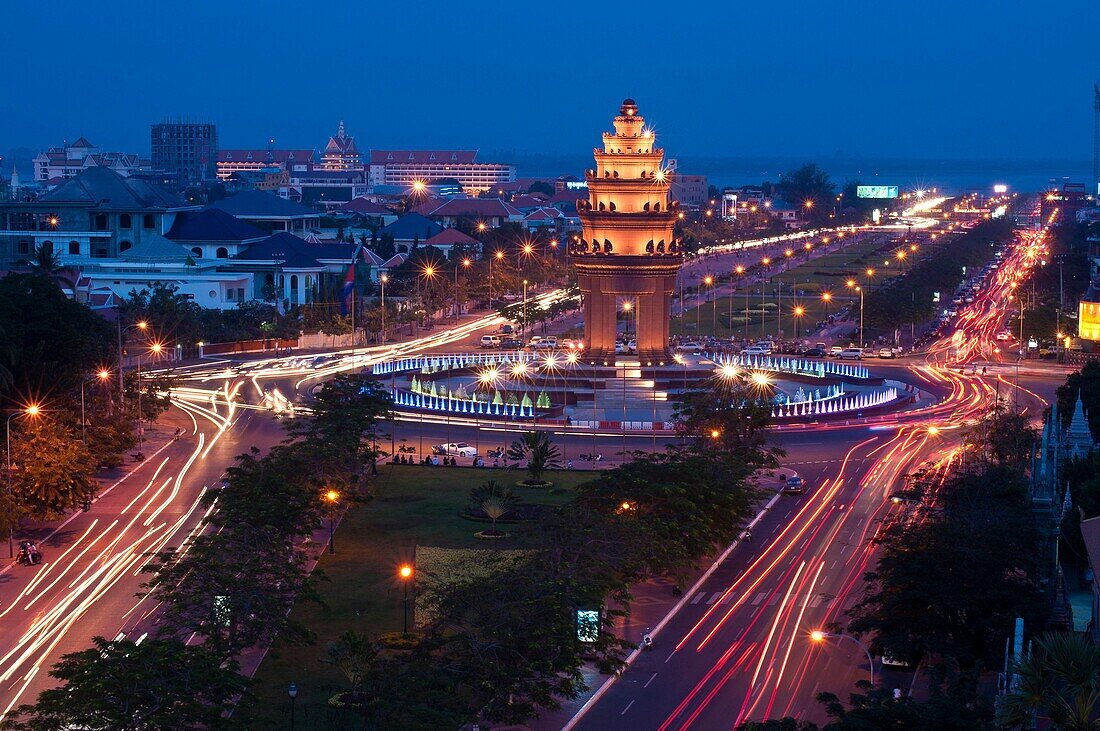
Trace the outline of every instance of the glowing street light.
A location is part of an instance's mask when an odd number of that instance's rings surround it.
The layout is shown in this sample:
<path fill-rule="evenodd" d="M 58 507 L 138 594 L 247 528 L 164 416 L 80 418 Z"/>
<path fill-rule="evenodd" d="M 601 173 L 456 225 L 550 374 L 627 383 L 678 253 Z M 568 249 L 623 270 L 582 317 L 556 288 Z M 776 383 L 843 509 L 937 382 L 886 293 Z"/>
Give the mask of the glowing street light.
<path fill-rule="evenodd" d="M 857 285 L 854 279 L 849 279 L 846 284 L 850 288 L 859 293 L 860 299 L 860 348 L 862 349 L 864 345 L 864 292 L 863 288 Z M 869 269 L 868 272 L 873 271 Z"/>
<path fill-rule="evenodd" d="M 399 567 L 398 575 L 403 583 L 404 590 L 403 594 L 403 635 L 408 636 L 408 586 L 413 576 L 414 572 L 412 565 L 405 564 Z"/>
<path fill-rule="evenodd" d="M 805 315 L 805 307 L 798 305 L 793 308 L 792 313 L 794 318 L 795 340 L 799 340 L 799 326 L 801 318 Z"/>
<path fill-rule="evenodd" d="M 824 304 L 825 308 L 825 319 L 827 323 L 829 314 L 829 305 L 832 299 L 832 292 L 826 291 L 821 294 L 821 299 Z"/>
<path fill-rule="evenodd" d="M 869 650 L 861 641 L 854 636 L 842 633 L 829 633 L 816 629 L 810 632 L 810 639 L 817 644 L 821 644 L 827 639 L 847 639 L 857 644 L 864 652 L 869 662 L 870 680 L 872 686 L 874 686 L 874 672 L 873 659 Z"/>
<path fill-rule="evenodd" d="M 97 373 L 88 378 L 82 380 L 81 385 L 81 426 L 82 442 L 86 444 L 86 426 L 85 393 L 85 386 L 89 383 L 96 381 L 103 383 L 110 379 L 111 373 L 108 369 L 101 368 Z"/>
<path fill-rule="evenodd" d="M 328 551 L 330 555 L 335 554 L 334 545 L 334 509 L 338 502 L 340 495 L 336 490 L 329 489 L 324 495 L 324 499 L 329 507 L 330 540 L 329 541 Z"/>
<path fill-rule="evenodd" d="M 7 417 L 6 424 L 6 460 L 7 482 L 9 497 L 10 502 L 13 498 L 10 425 L 13 418 L 20 416 L 28 416 L 34 418 L 38 417 L 41 412 L 41 407 L 37 404 L 32 403 L 21 409 L 15 411 Z M 14 558 L 13 531 L 13 526 L 9 524 L 9 558 Z"/>

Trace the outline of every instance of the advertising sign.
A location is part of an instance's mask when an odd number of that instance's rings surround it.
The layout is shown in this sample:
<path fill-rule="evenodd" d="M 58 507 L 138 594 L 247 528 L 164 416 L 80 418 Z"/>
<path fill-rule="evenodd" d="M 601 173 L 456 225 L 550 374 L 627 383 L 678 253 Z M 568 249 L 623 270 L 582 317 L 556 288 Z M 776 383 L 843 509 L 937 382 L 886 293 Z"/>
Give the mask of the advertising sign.
<path fill-rule="evenodd" d="M 898 186 L 877 185 L 861 185 L 857 187 L 857 198 L 880 199 L 891 199 L 898 198 L 899 194 L 899 190 Z"/>

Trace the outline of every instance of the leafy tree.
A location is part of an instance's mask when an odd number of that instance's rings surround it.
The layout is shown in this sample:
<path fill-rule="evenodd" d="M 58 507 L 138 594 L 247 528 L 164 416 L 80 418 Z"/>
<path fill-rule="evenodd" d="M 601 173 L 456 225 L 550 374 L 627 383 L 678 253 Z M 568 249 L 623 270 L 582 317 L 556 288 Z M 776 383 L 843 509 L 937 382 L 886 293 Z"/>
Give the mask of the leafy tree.
<path fill-rule="evenodd" d="M 21 433 L 12 442 L 11 451 L 13 467 L 13 489 L 25 513 L 41 519 L 53 519 L 93 498 L 97 487 L 91 475 L 97 463 L 83 443 L 67 427 L 56 420 L 43 416 L 36 419 L 28 417 L 22 420 Z"/>
<path fill-rule="evenodd" d="M 827 173 L 815 164 L 809 163 L 796 169 L 783 173 L 775 187 L 778 194 L 791 205 L 801 208 L 804 214 L 814 221 L 823 220 L 831 212 L 833 200 L 836 194 L 836 190 Z M 806 201 L 812 203 L 810 208 L 804 208 Z"/>
<path fill-rule="evenodd" d="M 763 721 L 749 721 L 738 726 L 736 731 L 818 731 L 819 727 L 814 723 L 789 717 L 784 717 L 780 719 L 771 719 Z"/>
<path fill-rule="evenodd" d="M 31 274 L 10 274 L 0 280 L 0 367 L 10 375 L 1 381 L 10 384 L 9 392 L 20 400 L 50 401 L 51 397 L 64 398 L 77 389 L 87 372 L 115 361 L 114 328 L 83 304 L 68 299 L 60 289 L 45 277 Z"/>
<path fill-rule="evenodd" d="M 919 702 L 909 697 L 894 700 L 891 688 L 872 689 L 866 680 L 856 684 L 864 692 L 850 694 L 848 708 L 833 693 L 820 693 L 817 698 L 825 707 L 827 713 L 833 720 L 823 728 L 832 731 L 876 731 L 880 729 L 894 729 L 910 731 L 992 731 L 995 727 L 991 722 L 991 714 L 988 704 L 974 703 L 971 699 L 940 693 L 934 689 L 930 698 Z"/>
<path fill-rule="evenodd" d="M 152 597 L 165 605 L 158 631 L 164 637 L 188 637 L 192 632 L 203 638 L 206 647 L 222 659 L 234 658 L 250 647 L 270 644 L 276 637 L 291 644 L 312 642 L 313 632 L 289 616 L 289 609 L 298 601 L 319 601 L 314 579 L 306 572 L 304 555 L 293 548 L 290 538 L 268 527 L 235 526 L 212 534 L 195 536 L 189 543 L 186 551 L 167 550 L 157 555 L 143 571 L 154 575 L 144 586 Z"/>
<path fill-rule="evenodd" d="M 1021 470 L 1029 466 L 1032 446 L 1038 437 L 1037 432 L 1031 423 L 1031 419 L 1021 412 L 1010 410 L 1003 400 L 999 400 L 978 422 L 967 435 L 966 446 L 972 450 L 978 458 L 999 465 L 1006 465 Z"/>
<path fill-rule="evenodd" d="M 148 639 L 139 644 L 129 640 L 110 641 L 102 637 L 94 637 L 92 648 L 65 655 L 48 673 L 63 684 L 41 692 L 34 704 L 20 706 L 3 724 L 3 728 L 18 731 L 63 731 L 77 728 L 92 731 L 146 731 L 150 729 L 231 729 L 245 726 L 226 716 L 250 682 L 238 673 L 236 662 L 223 663 L 223 659 L 199 646 L 188 646 L 177 640 Z"/>
<path fill-rule="evenodd" d="M 311 446 L 308 452 L 309 464 L 326 479 L 336 479 L 348 482 L 358 480 L 364 463 L 377 464 L 378 421 L 389 413 L 390 395 L 382 384 L 364 375 L 342 374 L 324 383 L 310 403 L 312 414 L 310 418 L 293 420 L 286 423 L 288 434 Z"/>
<path fill-rule="evenodd" d="M 1026 479 L 1010 467 L 993 464 L 951 476 L 941 486 L 931 477 L 912 488 L 926 498 L 914 509 L 920 516 L 887 524 L 880 533 L 881 549 L 875 571 L 866 574 L 866 594 L 851 612 L 850 630 L 857 633 L 873 632 L 872 649 L 903 658 L 934 657 L 948 669 L 957 668 L 963 673 L 962 683 L 973 683 L 976 673 L 997 663 L 1003 638 L 1018 615 L 1024 617 L 1029 626 L 1041 626 L 1045 606 L 1039 586 L 1040 538 L 1031 512 Z"/>
<path fill-rule="evenodd" d="M 508 459 L 515 462 L 527 461 L 526 469 L 531 477 L 524 481 L 528 484 L 543 484 L 542 476 L 545 470 L 557 464 L 561 455 L 557 446 L 552 441 L 548 432 L 542 431 L 531 431 L 525 433 L 518 439 L 512 442 L 508 449 L 507 454 Z"/>
<path fill-rule="evenodd" d="M 555 191 L 552 185 L 545 181 L 535 181 L 527 188 L 527 193 L 542 193 L 550 197 L 555 196 Z"/>
<path fill-rule="evenodd" d="M 153 282 L 149 287 L 131 291 L 120 307 L 120 315 L 125 323 L 144 321 L 149 322 L 153 331 L 161 338 L 190 346 L 204 338 L 201 329 L 202 307 L 191 299 L 179 292 L 179 287 L 173 284 L 162 282 Z"/>
<path fill-rule="evenodd" d="M 1074 633 L 1047 633 L 1033 642 L 1030 654 L 1013 669 L 1019 684 L 1002 698 L 998 708 L 998 720 L 1002 725 L 1013 728 L 1034 728 L 1038 717 L 1048 718 L 1053 728 L 1069 731 L 1093 731 L 1100 727 L 1097 714 L 1100 703 L 1100 649 L 1091 643 L 1085 635 Z"/>

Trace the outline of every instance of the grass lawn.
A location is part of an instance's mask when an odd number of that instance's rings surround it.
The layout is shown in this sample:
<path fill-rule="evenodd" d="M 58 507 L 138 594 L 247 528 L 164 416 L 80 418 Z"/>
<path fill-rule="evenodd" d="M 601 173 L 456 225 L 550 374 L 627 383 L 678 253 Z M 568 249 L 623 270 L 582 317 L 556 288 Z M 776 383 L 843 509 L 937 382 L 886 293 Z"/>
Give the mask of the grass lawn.
<path fill-rule="evenodd" d="M 415 545 L 457 548 L 487 548 L 486 542 L 474 538 L 474 533 L 488 528 L 488 524 L 464 519 L 458 515 L 466 504 L 470 489 L 491 478 L 509 485 L 526 477 L 525 471 L 409 466 L 384 466 L 377 483 L 375 500 L 348 509 L 335 534 L 336 555 L 324 554 L 318 565 L 328 579 L 319 586 L 327 608 L 309 604 L 295 607 L 293 616 L 317 633 L 317 644 L 305 647 L 275 646 L 257 671 L 254 692 L 258 702 L 241 711 L 250 728 L 289 728 L 289 702 L 286 690 L 291 681 L 297 685 L 296 729 L 338 729 L 326 705 L 328 698 L 345 684 L 344 678 L 333 666 L 322 663 L 328 644 L 349 628 L 375 635 L 402 629 L 402 587 L 396 577 L 397 566 L 412 558 Z M 597 476 L 593 471 L 555 471 L 545 473 L 554 489 L 515 488 L 524 502 L 554 505 L 571 501 L 574 487 Z M 520 545 L 529 524 L 500 524 L 513 538 L 498 545 L 506 548 Z"/>
<path fill-rule="evenodd" d="M 799 339 L 807 337 L 807 329 L 847 304 L 853 305 L 858 312 L 859 298 L 844 286 L 848 276 L 873 268 L 876 272 L 869 285 L 872 290 L 887 277 L 898 274 L 896 263 L 884 268 L 883 262 L 896 245 L 892 243 L 864 240 L 783 270 L 782 265 L 772 266 L 771 282 L 764 285 L 763 298 L 759 283 L 737 290 L 731 298 L 727 291 L 715 298 L 687 310 L 681 319 L 675 306 L 671 326 L 672 334 L 689 336 L 700 335 L 713 335 L 720 338 L 760 338 L 766 335 L 778 336 L 780 328 L 780 304 L 782 308 L 782 338 L 795 338 L 795 306 L 805 308 L 798 327 Z M 827 303 L 820 298 L 823 292 L 830 292 L 832 299 Z M 781 284 L 783 289 L 781 302 L 778 295 Z M 763 311 L 763 336 L 761 326 L 761 312 Z M 867 276 L 859 276 L 862 284 Z"/>

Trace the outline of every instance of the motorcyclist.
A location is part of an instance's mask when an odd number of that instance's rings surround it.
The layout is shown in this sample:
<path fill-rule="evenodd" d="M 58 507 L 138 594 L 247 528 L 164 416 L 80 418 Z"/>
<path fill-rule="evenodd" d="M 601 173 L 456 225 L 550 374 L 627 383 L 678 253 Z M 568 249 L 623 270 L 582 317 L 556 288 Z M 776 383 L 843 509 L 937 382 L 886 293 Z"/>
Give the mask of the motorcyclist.
<path fill-rule="evenodd" d="M 644 632 L 642 638 L 642 648 L 646 650 L 652 649 L 653 643 L 652 638 L 650 632 L 650 628 L 647 627 Z"/>

